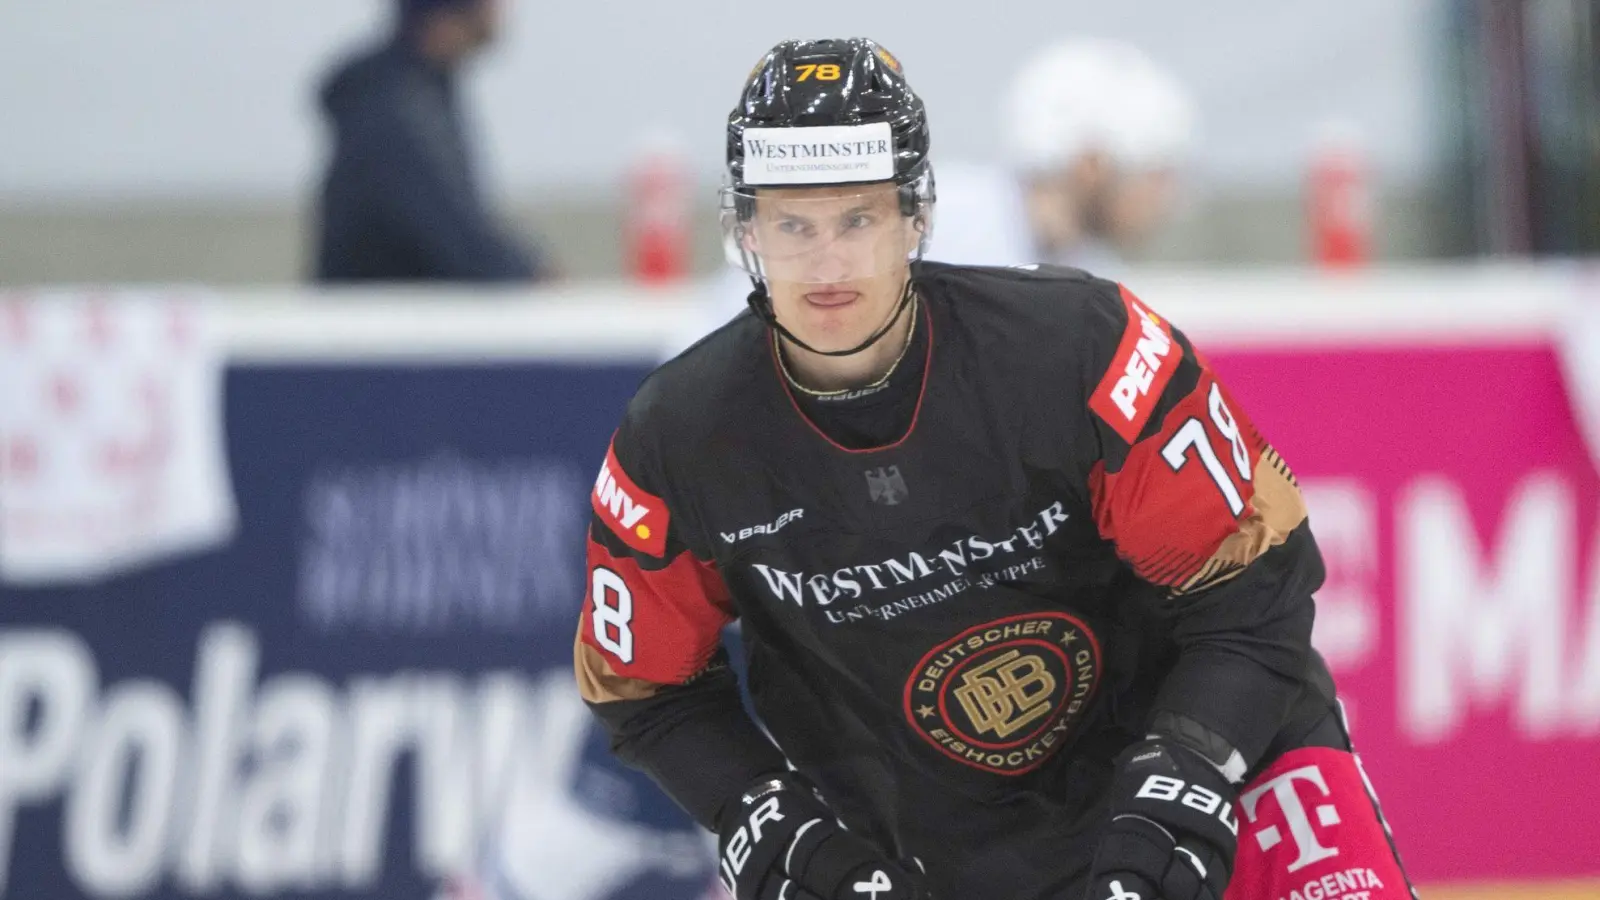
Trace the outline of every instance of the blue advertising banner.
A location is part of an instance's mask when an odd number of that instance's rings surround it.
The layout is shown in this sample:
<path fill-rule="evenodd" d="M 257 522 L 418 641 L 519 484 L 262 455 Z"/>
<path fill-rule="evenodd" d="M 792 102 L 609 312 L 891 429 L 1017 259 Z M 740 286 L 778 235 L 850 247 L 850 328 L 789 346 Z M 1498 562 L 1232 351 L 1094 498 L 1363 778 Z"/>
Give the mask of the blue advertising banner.
<path fill-rule="evenodd" d="M 241 521 L 228 547 L 86 587 L 7 591 L 0 605 L 0 895 L 9 898 L 498 898 L 508 900 L 692 900 L 714 882 L 708 838 L 642 776 L 615 765 L 572 684 L 571 647 L 584 584 L 582 539 L 590 487 L 623 406 L 647 370 L 643 366 L 521 364 L 472 366 L 250 366 L 230 369 L 226 385 L 227 448 Z"/>

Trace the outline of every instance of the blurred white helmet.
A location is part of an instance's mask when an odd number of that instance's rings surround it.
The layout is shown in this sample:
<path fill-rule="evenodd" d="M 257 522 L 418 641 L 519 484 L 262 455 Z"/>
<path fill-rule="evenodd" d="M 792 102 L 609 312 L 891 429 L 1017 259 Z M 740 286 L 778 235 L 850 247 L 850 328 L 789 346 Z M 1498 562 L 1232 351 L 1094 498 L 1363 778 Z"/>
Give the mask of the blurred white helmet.
<path fill-rule="evenodd" d="M 1107 39 L 1075 38 L 1051 45 L 1028 61 L 1012 81 L 1005 111 L 1008 151 L 1013 165 L 1025 171 L 1053 170 L 1084 154 L 1097 151 L 1107 154 L 1117 166 L 1127 169 L 1147 169 L 1179 165 L 1185 160 L 1193 143 L 1196 117 L 1193 103 L 1183 86 L 1139 49 L 1124 43 Z"/>

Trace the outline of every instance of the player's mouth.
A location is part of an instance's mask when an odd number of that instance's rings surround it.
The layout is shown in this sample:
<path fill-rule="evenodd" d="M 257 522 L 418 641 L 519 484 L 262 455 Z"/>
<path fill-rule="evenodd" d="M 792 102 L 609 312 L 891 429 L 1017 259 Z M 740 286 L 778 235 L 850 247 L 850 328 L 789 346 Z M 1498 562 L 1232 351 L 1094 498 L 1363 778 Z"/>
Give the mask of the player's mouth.
<path fill-rule="evenodd" d="M 817 307 L 831 309 L 843 307 L 857 300 L 860 296 L 860 292 L 847 290 L 819 290 L 805 293 L 804 297 L 809 304 Z"/>

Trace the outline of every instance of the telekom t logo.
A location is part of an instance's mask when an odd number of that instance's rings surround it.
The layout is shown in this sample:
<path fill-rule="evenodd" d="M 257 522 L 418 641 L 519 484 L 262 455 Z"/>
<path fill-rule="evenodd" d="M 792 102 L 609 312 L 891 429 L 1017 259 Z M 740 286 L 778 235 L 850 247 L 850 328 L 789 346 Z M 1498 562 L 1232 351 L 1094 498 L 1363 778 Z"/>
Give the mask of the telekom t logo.
<path fill-rule="evenodd" d="M 1282 774 L 1246 792 L 1240 799 L 1247 820 L 1252 823 L 1258 821 L 1257 808 L 1262 797 L 1269 792 L 1275 797 L 1297 850 L 1297 857 L 1287 868 L 1292 873 L 1313 863 L 1340 855 L 1338 849 L 1323 846 L 1318 842 L 1308 811 L 1297 794 L 1295 783 L 1299 781 L 1311 783 L 1326 797 L 1330 792 L 1323 775 L 1317 765 L 1308 765 Z M 1282 842 L 1282 833 L 1277 825 L 1269 825 L 1253 834 L 1263 852 Z M 1318 822 L 1325 827 L 1340 823 L 1338 809 L 1330 803 L 1316 806 L 1314 810 Z"/>

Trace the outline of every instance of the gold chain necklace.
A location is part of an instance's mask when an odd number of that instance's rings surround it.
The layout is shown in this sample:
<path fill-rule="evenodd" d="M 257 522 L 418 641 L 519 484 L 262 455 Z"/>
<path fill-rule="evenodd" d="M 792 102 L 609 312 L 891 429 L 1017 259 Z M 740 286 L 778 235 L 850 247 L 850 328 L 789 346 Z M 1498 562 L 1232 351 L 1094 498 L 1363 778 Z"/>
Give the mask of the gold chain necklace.
<path fill-rule="evenodd" d="M 822 399 L 835 398 L 854 393 L 870 393 L 884 386 L 894 374 L 913 342 L 916 330 L 916 316 L 920 299 L 915 293 L 909 310 L 912 325 L 898 355 L 885 374 L 873 383 L 859 387 L 850 387 L 827 391 L 820 391 L 806 387 L 797 380 L 788 369 L 781 346 L 778 341 L 778 335 L 774 331 L 772 338 L 780 369 L 791 386 L 809 396 Z"/>

